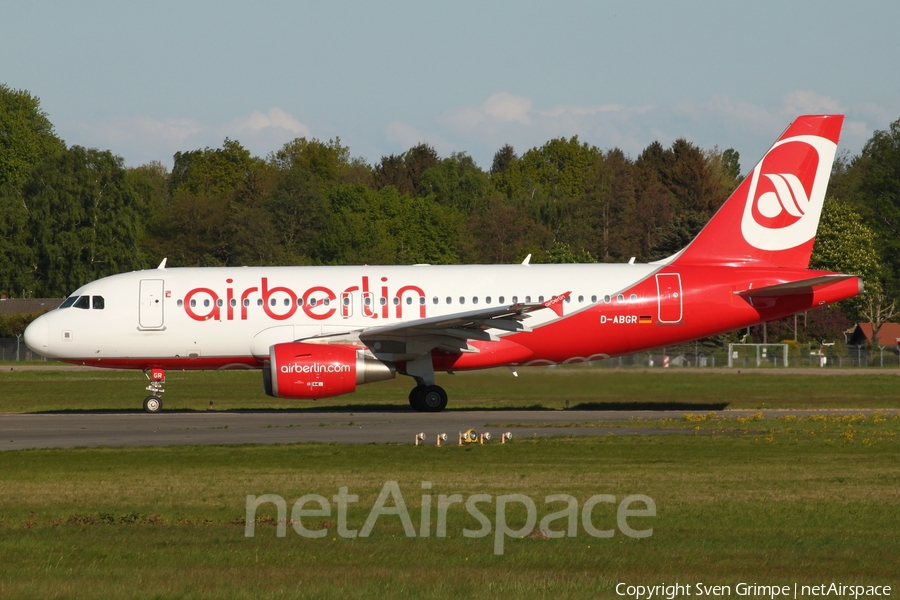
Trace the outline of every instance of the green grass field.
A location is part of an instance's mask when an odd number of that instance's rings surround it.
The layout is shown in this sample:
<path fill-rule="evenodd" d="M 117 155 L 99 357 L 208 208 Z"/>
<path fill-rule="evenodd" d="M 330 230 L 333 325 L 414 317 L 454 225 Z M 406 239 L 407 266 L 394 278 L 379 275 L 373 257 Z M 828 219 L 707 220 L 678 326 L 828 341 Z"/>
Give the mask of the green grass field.
<path fill-rule="evenodd" d="M 692 430 L 694 435 L 568 437 L 561 426 L 560 437 L 467 447 L 314 444 L 265 446 L 33 450 L 0 452 L 0 598 L 467 598 L 494 594 L 528 598 L 617 598 L 615 584 L 705 583 L 735 586 L 741 582 L 775 585 L 834 583 L 900 586 L 900 418 L 895 411 L 810 417 L 709 414 L 709 407 L 895 407 L 895 375 L 784 375 L 523 368 L 517 380 L 507 370 L 441 377 L 456 408 L 561 408 L 567 398 L 573 408 L 649 405 L 680 409 L 669 418 L 640 425 Z M 0 411 L 137 410 L 144 393 L 142 375 L 128 372 L 0 372 Z M 217 409 L 265 408 L 315 410 L 329 406 L 353 410 L 405 407 L 408 379 L 362 387 L 356 395 L 313 403 L 272 399 L 262 395 L 259 373 L 169 373 L 166 409 L 205 410 L 211 399 Z M 630 538 L 619 529 L 615 503 L 599 503 L 592 513 L 594 527 L 615 530 L 611 538 L 591 537 L 578 518 L 575 537 L 549 538 L 537 523 L 530 534 L 505 540 L 503 554 L 494 554 L 497 496 L 522 493 L 535 501 L 539 520 L 564 506 L 544 502 L 549 494 L 571 494 L 581 508 L 590 496 L 645 494 L 655 502 L 656 516 L 630 517 L 632 528 L 654 530 L 648 538 Z M 361 529 L 385 482 L 397 481 L 417 534 L 408 538 L 398 516 L 381 516 L 368 537 L 345 538 L 338 534 L 336 505 L 329 516 L 304 518 L 304 527 L 328 532 L 320 539 L 303 538 L 288 523 L 285 537 L 276 537 L 277 512 L 271 503 L 258 510 L 255 537 L 244 537 L 247 495 L 278 494 L 288 508 L 304 493 L 331 498 L 343 487 L 360 498 L 348 511 L 347 527 Z M 466 538 L 461 532 L 480 525 L 460 503 L 447 509 L 446 537 L 436 537 L 436 507 L 440 495 L 491 494 L 492 502 L 479 505 L 493 527 L 487 538 Z M 419 535 L 423 493 L 431 497 L 429 537 Z M 506 514 L 510 528 L 525 526 L 525 511 L 515 503 Z M 557 520 L 549 529 L 565 529 L 566 520 Z M 579 425 L 625 426 L 595 421 Z"/>
<path fill-rule="evenodd" d="M 438 373 L 438 383 L 446 388 L 450 398 L 449 409 L 562 409 L 568 399 L 572 408 L 668 408 L 680 410 L 707 410 L 719 408 L 898 408 L 898 375 L 870 369 L 833 376 L 819 372 L 782 374 L 757 371 L 697 370 L 643 371 L 570 367 L 566 368 L 522 368 L 516 378 L 506 369 L 446 375 Z M 316 401 L 275 399 L 264 395 L 259 371 L 231 371 L 227 372 L 168 372 L 164 400 L 166 410 L 206 410 L 212 400 L 216 409 L 276 409 L 319 410 L 326 407 L 353 410 L 405 407 L 412 380 L 408 377 L 362 386 L 354 394 Z M 140 410 L 146 380 L 139 371 L 18 371 L 0 367 L 0 412 L 80 410 Z"/>
<path fill-rule="evenodd" d="M 757 433 L 680 436 L 566 438 L 472 447 L 352 446 L 328 445 L 7 451 L 0 462 L 0 588 L 1 598 L 200 598 L 363 597 L 416 598 L 470 597 L 487 593 L 544 598 L 615 597 L 616 583 L 811 584 L 834 582 L 900 586 L 900 468 L 896 435 L 900 430 L 898 417 L 878 415 L 827 422 L 813 420 L 790 422 Z M 463 528 L 478 529 L 478 522 L 457 504 L 448 511 L 447 538 L 434 538 L 438 494 L 525 494 L 536 501 L 539 519 L 562 506 L 543 503 L 547 494 L 571 494 L 581 504 L 593 494 L 647 495 L 656 502 L 656 517 L 632 517 L 629 526 L 653 530 L 652 536 L 636 540 L 616 530 L 612 538 L 591 538 L 579 522 L 576 536 L 549 540 L 542 533 L 506 540 L 503 555 L 494 554 L 493 535 L 473 540 L 460 535 Z M 289 525 L 285 538 L 276 537 L 274 505 L 259 508 L 255 538 L 246 538 L 243 520 L 247 495 L 278 494 L 290 505 L 303 494 L 314 493 L 330 498 L 343 486 L 360 499 L 348 512 L 347 527 L 361 529 L 383 483 L 396 480 L 418 531 L 423 493 L 433 495 L 430 537 L 407 538 L 398 516 L 381 516 L 368 538 L 346 539 L 336 533 L 336 516 L 305 519 L 308 529 L 327 528 L 324 539 L 301 538 Z M 600 529 L 616 528 L 615 504 L 600 504 L 593 512 L 593 523 Z M 525 512 L 508 512 L 512 528 L 522 527 Z M 496 524 L 492 503 L 481 508 Z M 431 491 L 422 492 L 422 481 L 432 481 Z"/>

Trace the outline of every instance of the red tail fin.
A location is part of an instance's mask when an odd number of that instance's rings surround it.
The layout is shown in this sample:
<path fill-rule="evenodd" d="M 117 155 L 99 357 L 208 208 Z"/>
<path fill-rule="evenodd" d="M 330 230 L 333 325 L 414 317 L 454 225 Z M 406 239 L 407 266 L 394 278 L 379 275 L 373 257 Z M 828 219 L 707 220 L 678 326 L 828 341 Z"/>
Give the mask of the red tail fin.
<path fill-rule="evenodd" d="M 793 122 L 698 235 L 675 259 L 676 264 L 740 264 L 763 262 L 782 267 L 807 268 L 809 262 L 843 119 L 842 115 L 800 116 Z"/>

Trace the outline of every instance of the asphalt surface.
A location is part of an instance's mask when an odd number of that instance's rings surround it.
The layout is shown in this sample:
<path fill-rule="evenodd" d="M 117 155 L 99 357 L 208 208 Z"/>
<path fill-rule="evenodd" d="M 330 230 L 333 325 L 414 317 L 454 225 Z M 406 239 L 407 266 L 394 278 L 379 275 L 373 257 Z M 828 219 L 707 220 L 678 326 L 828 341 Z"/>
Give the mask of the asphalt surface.
<path fill-rule="evenodd" d="M 497 444 L 502 433 L 510 430 L 515 438 L 538 436 L 583 436 L 677 434 L 693 432 L 636 427 L 605 428 L 564 425 L 603 421 L 621 422 L 640 417 L 644 419 L 680 418 L 684 411 L 449 411 L 435 414 L 399 410 L 395 412 L 366 412 L 254 411 L 166 412 L 155 414 L 135 412 L 64 413 L 50 414 L 0 414 L 0 451 L 34 448 L 111 447 L 238 444 L 278 444 L 304 442 L 339 443 L 414 443 L 416 433 L 426 433 L 425 444 L 434 445 L 438 434 L 446 433 L 450 444 L 457 443 L 459 432 L 474 429 L 479 433 L 489 431 Z M 765 417 L 788 414 L 798 415 L 873 412 L 856 410 L 832 410 L 780 411 L 763 411 Z M 753 414 L 754 410 L 730 410 L 722 412 L 731 415 Z"/>

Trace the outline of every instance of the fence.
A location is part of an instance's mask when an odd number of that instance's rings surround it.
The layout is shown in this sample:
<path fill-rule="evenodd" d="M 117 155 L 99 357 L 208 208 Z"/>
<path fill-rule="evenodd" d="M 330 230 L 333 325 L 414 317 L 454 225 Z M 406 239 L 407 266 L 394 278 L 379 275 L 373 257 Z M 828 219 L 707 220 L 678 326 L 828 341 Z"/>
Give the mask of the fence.
<path fill-rule="evenodd" d="M 900 355 L 894 346 L 870 349 L 865 346 L 847 346 L 837 349 L 832 345 L 811 349 L 805 345 L 786 352 L 787 344 L 745 345 L 734 344 L 739 348 L 720 348 L 712 349 L 694 345 L 670 347 L 597 361 L 591 365 L 602 368 L 631 367 L 673 368 L 703 368 L 722 367 L 743 368 L 807 367 L 814 368 L 880 367 L 900 367 Z"/>
<path fill-rule="evenodd" d="M 47 361 L 48 359 L 30 350 L 26 345 L 21 336 L 17 338 L 0 338 L 0 361 Z"/>
<path fill-rule="evenodd" d="M 799 355 L 788 353 L 781 349 L 786 344 L 750 345 L 734 344 L 730 346 L 748 346 L 748 348 L 738 348 L 736 357 L 734 349 L 710 349 L 695 345 L 671 347 L 592 362 L 592 366 L 604 368 L 627 367 L 691 368 L 732 367 L 736 368 L 803 367 L 839 368 L 844 367 L 895 367 L 900 365 L 900 355 L 894 345 L 871 350 L 865 346 L 847 346 L 839 350 L 832 346 L 824 346 L 815 351 L 801 346 Z M 48 361 L 48 359 L 28 349 L 23 339 L 19 338 L 0 338 L 0 361 Z M 762 346 L 767 346 L 767 352 L 763 355 Z M 756 349 L 751 346 L 759 347 L 758 359 Z M 788 357 L 785 365 L 783 356 Z"/>

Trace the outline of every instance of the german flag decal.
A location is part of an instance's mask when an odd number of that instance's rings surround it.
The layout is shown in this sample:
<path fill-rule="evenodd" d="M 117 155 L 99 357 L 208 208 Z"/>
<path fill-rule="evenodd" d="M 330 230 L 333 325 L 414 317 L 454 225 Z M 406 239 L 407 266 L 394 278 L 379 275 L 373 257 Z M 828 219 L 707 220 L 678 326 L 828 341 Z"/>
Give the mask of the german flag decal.
<path fill-rule="evenodd" d="M 640 316 L 639 317 L 639 324 L 652 324 L 653 322 L 652 316 L 648 315 L 642 315 Z"/>

